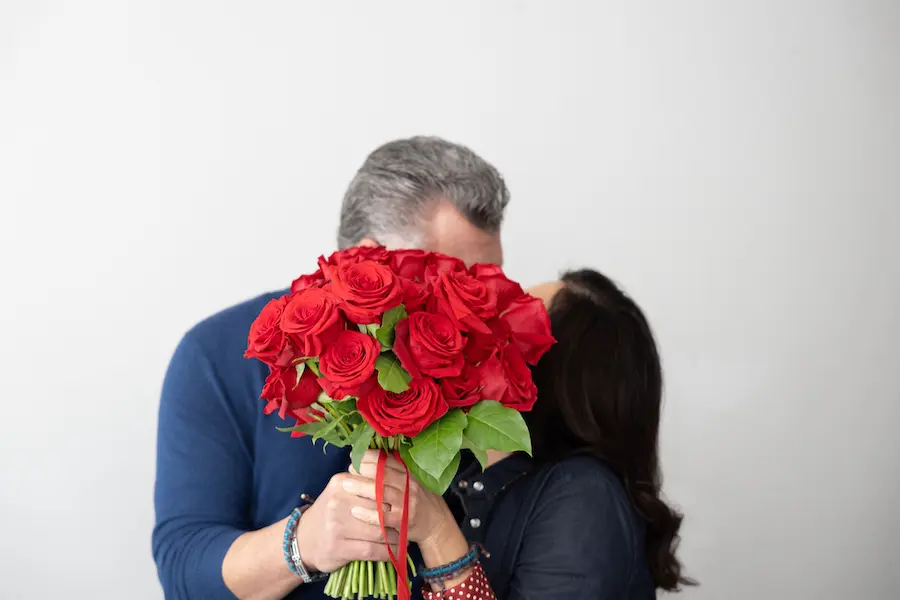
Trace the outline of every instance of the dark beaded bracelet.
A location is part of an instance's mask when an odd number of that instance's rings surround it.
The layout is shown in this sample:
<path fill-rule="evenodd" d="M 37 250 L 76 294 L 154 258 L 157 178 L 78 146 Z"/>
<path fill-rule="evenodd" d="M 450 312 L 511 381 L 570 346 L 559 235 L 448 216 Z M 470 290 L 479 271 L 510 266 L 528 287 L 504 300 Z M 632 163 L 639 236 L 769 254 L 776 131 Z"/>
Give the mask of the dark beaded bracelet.
<path fill-rule="evenodd" d="M 452 579 L 464 571 L 472 567 L 479 562 L 479 548 L 473 544 L 468 553 L 464 556 L 457 560 L 447 564 L 429 569 L 424 569 L 421 573 L 424 580 L 429 583 L 436 583 Z"/>
<path fill-rule="evenodd" d="M 301 576 L 294 564 L 291 551 L 291 539 L 296 532 L 296 528 L 303 511 L 298 507 L 293 510 L 286 525 L 283 538 L 283 551 L 285 560 L 293 574 Z"/>
<path fill-rule="evenodd" d="M 288 519 L 285 529 L 283 543 L 283 551 L 286 562 L 291 572 L 302 579 L 304 583 L 313 583 L 323 581 L 329 577 L 329 574 L 323 573 L 309 574 L 300 556 L 298 544 L 296 537 L 296 531 L 300 518 L 305 510 L 310 506 L 311 498 L 305 494 L 300 497 L 306 503 L 305 505 L 294 509 Z"/>

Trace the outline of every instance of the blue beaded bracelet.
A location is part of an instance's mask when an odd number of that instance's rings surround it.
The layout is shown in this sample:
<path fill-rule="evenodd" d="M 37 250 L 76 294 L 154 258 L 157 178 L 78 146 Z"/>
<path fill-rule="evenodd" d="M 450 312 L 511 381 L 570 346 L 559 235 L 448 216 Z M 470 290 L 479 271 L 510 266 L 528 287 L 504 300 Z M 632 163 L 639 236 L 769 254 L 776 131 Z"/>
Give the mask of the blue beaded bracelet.
<path fill-rule="evenodd" d="M 290 515 L 284 531 L 283 544 L 283 549 L 284 557 L 292 573 L 298 576 L 301 575 L 295 567 L 291 554 L 291 539 L 294 535 L 296 531 L 296 527 L 303 512 L 299 507 L 294 509 Z"/>
<path fill-rule="evenodd" d="M 479 550 L 477 546 L 473 545 L 465 556 L 457 560 L 447 564 L 429 569 L 424 569 L 421 573 L 424 580 L 430 583 L 445 581 L 453 578 L 474 565 L 479 562 Z"/>

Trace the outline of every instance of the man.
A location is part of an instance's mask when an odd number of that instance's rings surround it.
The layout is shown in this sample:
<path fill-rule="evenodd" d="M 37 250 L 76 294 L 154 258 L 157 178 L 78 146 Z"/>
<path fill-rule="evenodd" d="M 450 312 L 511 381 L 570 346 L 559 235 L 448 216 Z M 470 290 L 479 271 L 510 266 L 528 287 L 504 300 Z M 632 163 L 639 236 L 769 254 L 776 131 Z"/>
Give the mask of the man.
<path fill-rule="evenodd" d="M 351 518 L 350 509 L 368 502 L 344 491 L 348 454 L 332 447 L 325 453 L 306 439 L 298 440 L 274 430 L 278 417 L 264 416 L 257 400 L 267 372 L 263 363 L 243 359 L 249 327 L 266 302 L 282 293 L 265 295 L 233 307 L 200 323 L 185 335 L 175 352 L 165 378 L 160 405 L 153 552 L 166 598 L 182 600 L 207 598 L 276 599 L 322 598 L 322 584 L 304 584 L 288 567 L 281 546 L 289 513 L 300 503 L 301 494 L 320 494 L 297 524 L 297 539 L 303 562 L 311 572 L 330 572 L 355 559 L 388 560 L 380 529 Z M 419 137 L 387 143 L 371 153 L 355 176 L 343 200 L 338 240 L 340 247 L 381 244 L 390 247 L 415 247 L 439 251 L 472 262 L 502 263 L 499 230 L 510 194 L 496 169 L 467 148 L 436 138 Z M 389 541 L 396 541 L 396 532 L 389 532 Z"/>

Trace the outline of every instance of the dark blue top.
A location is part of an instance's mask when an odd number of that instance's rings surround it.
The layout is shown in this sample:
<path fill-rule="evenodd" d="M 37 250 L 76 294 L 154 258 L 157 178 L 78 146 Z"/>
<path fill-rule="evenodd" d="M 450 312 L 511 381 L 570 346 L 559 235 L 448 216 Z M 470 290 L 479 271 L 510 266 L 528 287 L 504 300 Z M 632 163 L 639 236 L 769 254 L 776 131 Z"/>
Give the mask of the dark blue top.
<path fill-rule="evenodd" d="M 334 473 L 345 470 L 349 464 L 347 452 L 333 447 L 313 446 L 308 438 L 296 439 L 274 429 L 285 424 L 276 415 L 264 416 L 259 395 L 268 369 L 261 362 L 242 358 L 250 326 L 266 302 L 281 293 L 264 295 L 219 313 L 192 328 L 178 345 L 165 377 L 159 413 L 157 472 L 155 491 L 156 521 L 152 538 L 153 552 L 166 599 L 234 599 L 222 580 L 221 565 L 229 547 L 241 533 L 262 528 L 286 517 L 300 502 L 301 493 L 319 494 Z M 553 466 L 535 467 L 527 457 L 514 456 L 482 473 L 465 467 L 447 498 L 458 514 L 466 536 L 485 545 L 492 557 L 483 561 L 488 578 L 501 600 L 575 598 L 642 600 L 655 597 L 643 555 L 643 526 L 631 509 L 620 482 L 603 464 L 587 458 L 570 459 Z M 324 583 L 298 587 L 288 598 L 292 600 L 322 599 Z"/>
<path fill-rule="evenodd" d="M 642 520 L 636 515 L 621 483 L 611 470 L 598 460 L 588 457 L 573 457 L 554 464 L 537 465 L 526 455 L 514 455 L 481 472 L 480 466 L 474 461 L 463 467 L 445 496 L 469 541 L 481 543 L 491 555 L 481 561 L 492 588 L 500 600 L 560 600 L 567 599 L 618 600 L 651 600 L 657 598 L 645 557 L 643 540 L 645 529 Z"/>

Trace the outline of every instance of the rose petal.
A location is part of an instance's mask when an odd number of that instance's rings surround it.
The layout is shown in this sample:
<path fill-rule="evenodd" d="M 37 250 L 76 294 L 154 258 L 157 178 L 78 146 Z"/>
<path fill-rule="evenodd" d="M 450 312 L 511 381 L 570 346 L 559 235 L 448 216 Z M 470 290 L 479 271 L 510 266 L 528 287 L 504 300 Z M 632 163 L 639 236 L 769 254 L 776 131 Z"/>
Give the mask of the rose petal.
<path fill-rule="evenodd" d="M 409 319 L 401 319 L 395 326 L 395 339 L 392 350 L 399 360 L 404 369 L 409 372 L 412 378 L 417 379 L 422 376 L 414 359 L 411 351 L 408 345 L 409 341 Z"/>

